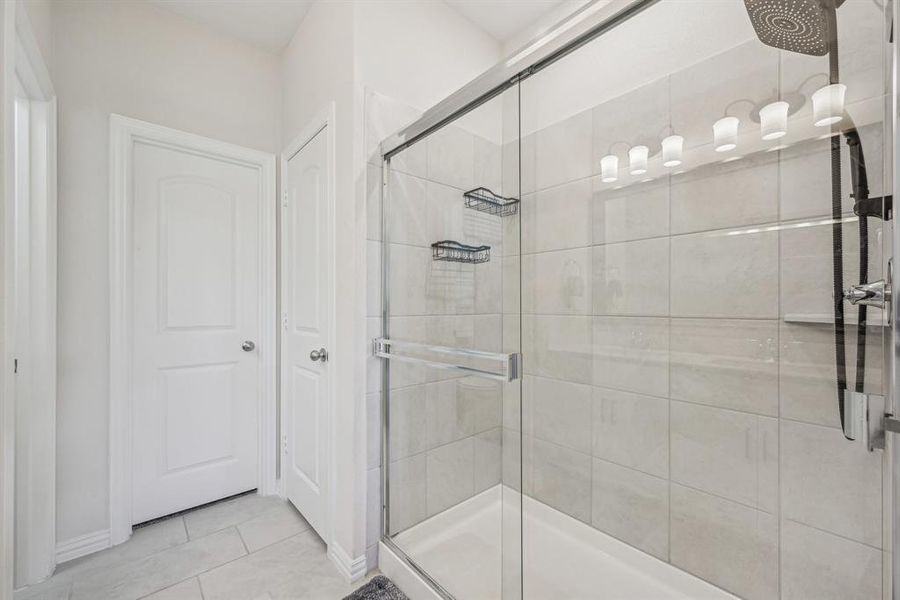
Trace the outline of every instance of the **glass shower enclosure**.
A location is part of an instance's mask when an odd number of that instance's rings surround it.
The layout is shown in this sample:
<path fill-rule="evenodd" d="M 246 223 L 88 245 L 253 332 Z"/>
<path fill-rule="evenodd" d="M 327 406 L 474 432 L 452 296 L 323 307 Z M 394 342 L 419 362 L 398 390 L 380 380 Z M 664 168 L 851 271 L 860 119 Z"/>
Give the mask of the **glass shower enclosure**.
<path fill-rule="evenodd" d="M 892 413 L 890 287 L 894 130 L 892 10 L 880 0 L 623 1 L 590 3 L 555 31 L 510 58 L 516 73 L 492 84 L 488 74 L 473 84 L 472 100 L 451 99 L 383 146 L 382 336 L 373 343 L 383 366 L 383 543 L 441 597 L 463 599 L 637 598 L 892 599 L 893 440 L 882 432 L 882 415 Z"/>

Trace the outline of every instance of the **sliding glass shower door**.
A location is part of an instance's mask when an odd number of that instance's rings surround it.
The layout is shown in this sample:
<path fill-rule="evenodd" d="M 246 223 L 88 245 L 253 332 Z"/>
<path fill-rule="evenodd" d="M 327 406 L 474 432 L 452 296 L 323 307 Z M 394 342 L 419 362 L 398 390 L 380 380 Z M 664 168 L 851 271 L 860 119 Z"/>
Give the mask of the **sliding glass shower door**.
<path fill-rule="evenodd" d="M 889 15 L 880 1 L 780 0 L 618 2 L 589 4 L 571 27 L 584 26 L 596 6 L 608 6 L 606 23 L 504 80 L 485 102 L 449 122 L 425 120 L 427 134 L 389 153 L 383 172 L 383 337 L 375 342 L 384 371 L 384 542 L 447 599 L 878 599 L 891 597 L 891 440 L 868 428 L 885 413 L 891 331 L 883 299 L 892 248 L 892 32 Z M 508 66 L 552 40 L 541 40 L 504 63 Z"/>
<path fill-rule="evenodd" d="M 521 598 L 520 392 L 519 238 L 518 91 L 514 87 L 389 158 L 384 169 L 383 219 L 384 253 L 383 338 L 376 342 L 376 353 L 384 359 L 384 521 L 386 542 L 441 593 L 458 598 Z"/>
<path fill-rule="evenodd" d="M 890 223 L 882 220 L 882 197 L 891 191 L 885 74 L 890 30 L 880 2 L 779 2 L 716 2 L 681 0 L 660 2 L 521 82 L 523 444 L 524 598 L 881 598 L 888 590 L 890 502 L 886 501 L 886 456 L 853 431 L 855 392 L 883 392 L 886 311 L 842 301 L 846 287 L 885 279 Z M 842 325 L 835 322 L 835 268 Z"/>

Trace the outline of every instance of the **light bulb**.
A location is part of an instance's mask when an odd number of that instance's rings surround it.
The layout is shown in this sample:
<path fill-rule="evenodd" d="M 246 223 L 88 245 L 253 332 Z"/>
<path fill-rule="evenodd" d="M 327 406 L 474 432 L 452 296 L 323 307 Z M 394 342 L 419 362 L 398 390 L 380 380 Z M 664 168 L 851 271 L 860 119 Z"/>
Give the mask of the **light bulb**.
<path fill-rule="evenodd" d="M 682 161 L 683 146 L 684 138 L 679 135 L 672 135 L 663 139 L 661 143 L 662 147 L 662 153 L 663 165 L 670 168 L 680 165 Z"/>
<path fill-rule="evenodd" d="M 714 144 L 716 152 L 726 152 L 736 148 L 737 135 L 739 123 L 739 119 L 735 117 L 723 117 L 714 123 L 713 127 L 714 133 Z"/>
<path fill-rule="evenodd" d="M 828 126 L 838 122 L 843 118 L 845 94 L 846 94 L 846 86 L 842 84 L 831 84 L 823 87 L 813 93 L 812 98 L 814 118 L 814 125 L 818 127 Z"/>
<path fill-rule="evenodd" d="M 649 149 L 647 146 L 640 145 L 630 148 L 628 152 L 629 158 L 629 170 L 632 175 L 640 175 L 647 172 L 648 164 Z"/>
<path fill-rule="evenodd" d="M 782 101 L 777 101 L 764 106 L 759 113 L 762 139 L 767 141 L 777 139 L 787 134 L 787 120 L 789 108 L 789 103 Z"/>
<path fill-rule="evenodd" d="M 609 154 L 602 158 L 600 162 L 601 166 L 601 178 L 602 182 L 607 183 L 615 182 L 618 178 L 618 164 L 619 160 L 617 155 Z"/>

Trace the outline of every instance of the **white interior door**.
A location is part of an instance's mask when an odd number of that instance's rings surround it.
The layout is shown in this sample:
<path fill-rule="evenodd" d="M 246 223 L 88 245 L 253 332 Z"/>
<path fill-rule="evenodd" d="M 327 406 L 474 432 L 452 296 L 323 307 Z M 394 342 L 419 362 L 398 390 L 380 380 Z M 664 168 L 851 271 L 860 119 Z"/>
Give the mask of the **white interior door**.
<path fill-rule="evenodd" d="M 232 161 L 179 148 L 136 141 L 133 150 L 133 413 L 132 523 L 138 523 L 258 487 L 260 352 L 259 348 L 261 297 L 260 254 L 260 203 L 265 201 L 259 170 Z"/>
<path fill-rule="evenodd" d="M 283 163 L 284 207 L 282 224 L 283 296 L 283 334 L 282 387 L 285 451 L 282 469 L 287 497 L 324 539 L 328 496 L 328 410 L 330 381 L 327 357 L 331 318 L 330 288 L 333 274 L 329 249 L 332 236 L 329 213 L 329 130 L 325 126 L 293 153 L 286 153 L 287 163 Z"/>

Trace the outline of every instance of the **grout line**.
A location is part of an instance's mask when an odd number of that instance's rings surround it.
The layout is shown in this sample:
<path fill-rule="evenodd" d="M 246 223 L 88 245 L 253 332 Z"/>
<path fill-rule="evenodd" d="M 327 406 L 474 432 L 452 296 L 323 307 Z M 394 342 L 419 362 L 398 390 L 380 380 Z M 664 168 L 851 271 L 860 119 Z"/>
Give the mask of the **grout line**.
<path fill-rule="evenodd" d="M 882 548 L 847 536 L 843 534 L 838 533 L 801 521 L 787 517 L 783 517 L 778 521 L 784 521 L 793 523 L 825 534 L 830 535 L 845 541 L 863 546 L 881 553 L 890 553 L 890 549 Z"/>
<path fill-rule="evenodd" d="M 250 555 L 251 553 L 242 535 L 238 526 L 234 526 L 236 532 L 238 536 L 241 541 L 245 551 L 245 556 Z"/>

